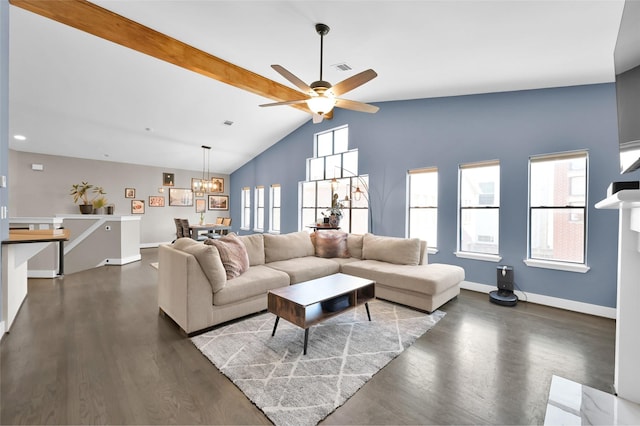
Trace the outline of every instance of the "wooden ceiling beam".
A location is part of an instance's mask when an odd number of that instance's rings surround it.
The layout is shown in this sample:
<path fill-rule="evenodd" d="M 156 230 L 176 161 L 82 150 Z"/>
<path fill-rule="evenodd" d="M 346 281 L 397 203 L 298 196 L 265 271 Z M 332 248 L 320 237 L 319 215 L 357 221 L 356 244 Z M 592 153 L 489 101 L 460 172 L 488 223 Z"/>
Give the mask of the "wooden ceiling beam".
<path fill-rule="evenodd" d="M 288 101 L 300 99 L 300 92 L 219 58 L 180 41 L 85 0 L 9 0 L 10 4 L 107 40 L 227 84 L 276 101 Z M 294 104 L 292 106 L 309 113 L 306 104 Z"/>

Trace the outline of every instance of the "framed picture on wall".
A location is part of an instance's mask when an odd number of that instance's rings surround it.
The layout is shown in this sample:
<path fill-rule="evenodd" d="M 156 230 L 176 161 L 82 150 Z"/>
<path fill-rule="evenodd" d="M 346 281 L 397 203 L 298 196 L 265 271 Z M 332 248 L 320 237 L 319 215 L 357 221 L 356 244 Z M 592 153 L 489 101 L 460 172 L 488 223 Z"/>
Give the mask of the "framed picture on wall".
<path fill-rule="evenodd" d="M 165 205 L 165 197 L 161 196 L 149 196 L 149 206 L 152 207 L 164 207 Z"/>
<path fill-rule="evenodd" d="M 135 198 L 135 188 L 125 188 L 125 198 Z"/>
<path fill-rule="evenodd" d="M 208 210 L 229 210 L 229 195 L 208 195 Z"/>
<path fill-rule="evenodd" d="M 174 186 L 175 180 L 175 178 L 174 173 L 163 173 L 163 186 Z"/>
<path fill-rule="evenodd" d="M 202 199 L 197 199 L 195 200 L 196 212 L 198 213 L 202 213 L 206 211 L 206 201 L 203 197 Z"/>
<path fill-rule="evenodd" d="M 144 200 L 132 200 L 131 203 L 131 214 L 144 214 L 145 212 L 145 204 Z"/>
<path fill-rule="evenodd" d="M 169 206 L 193 206 L 193 191 L 188 188 L 169 188 Z"/>
<path fill-rule="evenodd" d="M 217 193 L 224 192 L 224 178 L 217 177 L 213 177 L 211 180 L 212 186 L 211 192 Z"/>

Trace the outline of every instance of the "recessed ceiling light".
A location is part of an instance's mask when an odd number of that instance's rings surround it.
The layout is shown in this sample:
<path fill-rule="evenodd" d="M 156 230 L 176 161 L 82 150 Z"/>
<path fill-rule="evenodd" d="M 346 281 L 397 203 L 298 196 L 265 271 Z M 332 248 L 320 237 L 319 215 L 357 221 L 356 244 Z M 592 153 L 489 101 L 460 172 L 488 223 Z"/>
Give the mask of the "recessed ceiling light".
<path fill-rule="evenodd" d="M 27 139 L 26 136 L 18 134 L 16 134 L 15 136 L 14 134 L 14 139 L 20 141 L 25 141 Z"/>

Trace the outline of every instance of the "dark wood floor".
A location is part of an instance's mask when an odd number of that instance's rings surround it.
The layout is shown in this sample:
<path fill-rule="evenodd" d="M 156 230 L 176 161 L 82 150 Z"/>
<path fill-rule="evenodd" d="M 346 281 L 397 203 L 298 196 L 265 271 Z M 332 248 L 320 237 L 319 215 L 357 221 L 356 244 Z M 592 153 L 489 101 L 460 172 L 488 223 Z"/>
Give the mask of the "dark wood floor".
<path fill-rule="evenodd" d="M 157 260 L 157 249 L 144 249 L 141 262 L 123 266 L 107 266 L 53 280 L 29 280 L 29 294 L 9 334 L 5 335 L 0 346 L 0 422 L 7 424 L 270 424 L 267 418 L 183 336 L 169 319 L 158 316 L 156 285 L 157 271 L 148 264 Z M 431 330 L 371 379 L 363 388 L 325 420 L 325 424 L 542 424 L 551 378 L 555 374 L 610 393 L 614 371 L 615 321 L 524 303 L 507 308 L 489 303 L 486 294 L 463 291 L 459 298 L 440 308 L 448 314 Z"/>

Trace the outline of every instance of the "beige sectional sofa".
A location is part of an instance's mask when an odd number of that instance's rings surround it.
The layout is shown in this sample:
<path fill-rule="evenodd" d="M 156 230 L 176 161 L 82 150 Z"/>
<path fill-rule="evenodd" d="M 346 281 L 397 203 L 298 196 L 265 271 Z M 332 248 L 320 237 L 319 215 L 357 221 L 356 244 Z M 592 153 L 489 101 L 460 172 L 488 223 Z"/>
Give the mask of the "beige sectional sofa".
<path fill-rule="evenodd" d="M 158 297 L 160 312 L 169 316 L 188 334 L 193 334 L 218 324 L 266 309 L 269 290 L 340 272 L 373 280 L 376 284 L 376 297 L 396 302 L 430 312 L 458 295 L 460 291 L 460 283 L 464 278 L 464 270 L 458 266 L 427 263 L 426 242 L 420 240 L 378 236 L 370 234 L 356 235 L 324 230 L 312 234 L 301 232 L 280 235 L 260 234 L 241 236 L 232 235 L 228 238 L 242 241 L 241 263 L 247 263 L 238 277 L 234 268 L 229 269 L 229 257 L 223 245 L 226 237 L 208 245 L 186 238 L 179 239 L 172 244 L 159 246 Z"/>

